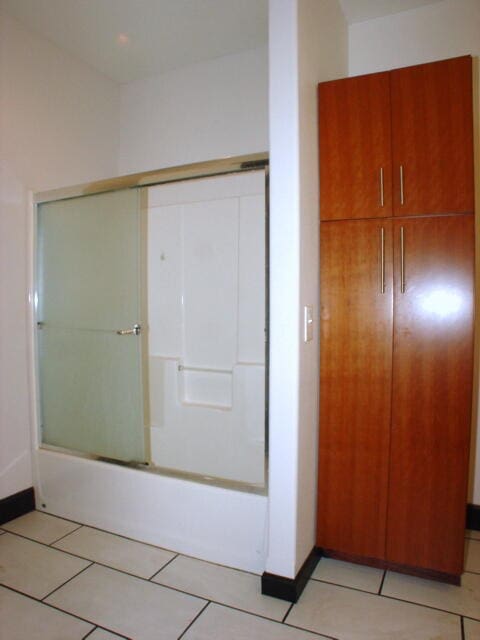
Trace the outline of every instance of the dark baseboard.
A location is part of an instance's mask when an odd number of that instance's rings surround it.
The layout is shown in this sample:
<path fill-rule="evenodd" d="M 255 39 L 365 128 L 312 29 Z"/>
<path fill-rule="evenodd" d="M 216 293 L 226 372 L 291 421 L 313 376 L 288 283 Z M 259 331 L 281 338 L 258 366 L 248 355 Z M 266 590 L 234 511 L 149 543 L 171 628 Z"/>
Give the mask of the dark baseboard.
<path fill-rule="evenodd" d="M 262 594 L 267 595 L 291 602 L 295 603 L 300 596 L 316 566 L 320 558 L 321 554 L 317 548 L 313 548 L 300 570 L 295 578 L 288 578 L 274 574 L 264 572 L 261 579 L 262 590 Z"/>
<path fill-rule="evenodd" d="M 365 557 L 343 552 L 339 552 L 331 549 L 322 549 L 322 555 L 331 558 L 347 562 L 369 566 L 385 570 L 389 570 L 435 581 L 456 585 L 460 585 L 460 575 L 447 573 L 431 569 L 410 566 L 375 558 Z"/>
<path fill-rule="evenodd" d="M 467 529 L 480 531 L 480 505 L 472 504 L 467 504 L 466 527 Z"/>
<path fill-rule="evenodd" d="M 33 487 L 27 489 L 7 497 L 0 500 L 0 525 L 5 523 L 29 512 L 35 509 L 35 500 Z"/>

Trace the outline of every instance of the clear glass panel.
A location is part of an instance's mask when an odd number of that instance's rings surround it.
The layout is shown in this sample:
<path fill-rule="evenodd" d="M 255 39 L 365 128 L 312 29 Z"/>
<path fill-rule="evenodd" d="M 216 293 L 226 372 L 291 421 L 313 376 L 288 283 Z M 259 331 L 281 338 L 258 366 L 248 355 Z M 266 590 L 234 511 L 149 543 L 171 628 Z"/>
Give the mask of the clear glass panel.
<path fill-rule="evenodd" d="M 140 293 L 139 218 L 138 195 L 134 189 L 101 194 L 39 205 L 38 217 L 38 243 L 37 318 L 39 322 L 38 349 L 42 427 L 42 441 L 47 444 L 127 461 L 145 461 L 141 364 L 141 338 L 135 334 L 120 336 L 116 330 L 131 328 L 140 321 Z"/>

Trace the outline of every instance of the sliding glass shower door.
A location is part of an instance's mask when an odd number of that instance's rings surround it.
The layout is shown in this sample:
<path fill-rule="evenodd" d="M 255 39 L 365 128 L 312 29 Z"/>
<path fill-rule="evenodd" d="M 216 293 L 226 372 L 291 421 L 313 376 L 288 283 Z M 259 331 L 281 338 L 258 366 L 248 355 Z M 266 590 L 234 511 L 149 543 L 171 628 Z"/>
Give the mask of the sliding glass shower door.
<path fill-rule="evenodd" d="M 146 461 L 143 409 L 140 298 L 140 225 L 139 192 L 133 189 L 39 204 L 37 226 L 37 333 L 42 439 L 43 444 L 129 462 L 142 462 Z"/>

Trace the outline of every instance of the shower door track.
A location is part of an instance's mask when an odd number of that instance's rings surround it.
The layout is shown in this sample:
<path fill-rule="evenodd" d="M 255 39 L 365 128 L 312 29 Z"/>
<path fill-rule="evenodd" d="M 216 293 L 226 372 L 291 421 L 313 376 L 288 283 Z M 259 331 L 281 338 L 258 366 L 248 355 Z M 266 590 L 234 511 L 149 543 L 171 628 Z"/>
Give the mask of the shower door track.
<path fill-rule="evenodd" d="M 195 163 L 128 175 L 41 192 L 33 194 L 33 203 L 38 204 L 120 190 L 124 189 L 146 187 L 169 183 L 249 171 L 261 170 L 268 166 L 269 161 L 267 152 L 232 157 Z"/>
<path fill-rule="evenodd" d="M 268 464 L 269 442 L 268 416 L 269 344 L 269 266 L 268 262 L 269 250 L 269 157 L 267 152 L 251 154 L 200 162 L 133 174 L 31 194 L 30 254 L 29 313 L 30 317 L 29 336 L 29 348 L 31 361 L 30 374 L 32 427 L 34 431 L 33 442 L 36 448 L 77 457 L 116 465 L 155 474 L 243 492 L 264 495 L 268 494 Z M 47 444 L 40 442 L 38 373 L 36 335 L 37 322 L 35 308 L 35 285 L 36 209 L 39 204 L 126 189 L 135 189 L 170 183 L 258 170 L 264 169 L 265 175 L 266 262 L 265 266 L 266 288 L 265 350 L 266 352 L 265 399 L 265 483 L 261 486 L 254 484 L 156 466 L 147 463 L 127 462 Z"/>

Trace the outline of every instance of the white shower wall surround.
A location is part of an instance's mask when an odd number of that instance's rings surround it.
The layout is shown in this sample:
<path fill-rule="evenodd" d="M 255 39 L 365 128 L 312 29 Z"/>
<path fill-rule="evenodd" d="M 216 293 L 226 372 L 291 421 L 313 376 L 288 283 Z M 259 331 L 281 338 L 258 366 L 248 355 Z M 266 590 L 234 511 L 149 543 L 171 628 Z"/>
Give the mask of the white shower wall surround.
<path fill-rule="evenodd" d="M 259 485 L 264 485 L 265 433 L 265 173 L 258 171 L 157 186 L 148 189 L 148 307 L 150 402 L 152 461 L 156 466 Z"/>

